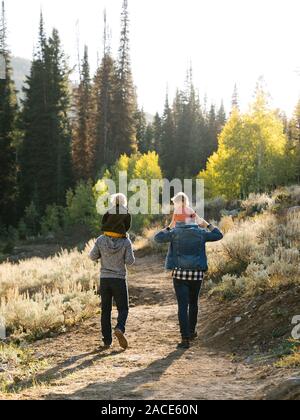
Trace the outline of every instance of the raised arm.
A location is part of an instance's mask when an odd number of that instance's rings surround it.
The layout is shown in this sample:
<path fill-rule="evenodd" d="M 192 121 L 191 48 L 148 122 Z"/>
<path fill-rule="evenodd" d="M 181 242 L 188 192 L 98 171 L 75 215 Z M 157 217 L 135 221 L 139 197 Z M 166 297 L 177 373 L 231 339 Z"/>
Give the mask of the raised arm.
<path fill-rule="evenodd" d="M 169 228 L 168 228 L 166 229 L 165 229 L 156 234 L 154 238 L 155 241 L 160 244 L 167 243 L 171 242 L 172 240 L 173 231 Z"/>
<path fill-rule="evenodd" d="M 205 220 L 198 216 L 197 217 L 197 222 L 199 225 L 201 227 L 205 229 L 206 229 L 205 234 L 205 241 L 208 242 L 214 242 L 219 241 L 223 239 L 223 235 L 221 231 L 215 226 L 211 224 L 210 224 Z"/>
<path fill-rule="evenodd" d="M 214 242 L 219 241 L 223 239 L 223 235 L 221 231 L 216 227 L 212 225 L 209 225 L 208 230 L 206 233 L 206 242 Z"/>

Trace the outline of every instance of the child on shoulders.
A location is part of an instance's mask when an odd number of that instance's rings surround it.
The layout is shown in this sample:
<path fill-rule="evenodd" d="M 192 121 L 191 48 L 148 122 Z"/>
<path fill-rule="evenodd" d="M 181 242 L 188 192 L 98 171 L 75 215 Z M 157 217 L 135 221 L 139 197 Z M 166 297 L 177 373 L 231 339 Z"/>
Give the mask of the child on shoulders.
<path fill-rule="evenodd" d="M 171 224 L 169 226 L 171 229 L 175 227 L 177 223 L 195 224 L 202 225 L 203 220 L 200 218 L 190 205 L 188 196 L 184 193 L 178 193 L 172 200 L 174 207 L 174 211 Z"/>

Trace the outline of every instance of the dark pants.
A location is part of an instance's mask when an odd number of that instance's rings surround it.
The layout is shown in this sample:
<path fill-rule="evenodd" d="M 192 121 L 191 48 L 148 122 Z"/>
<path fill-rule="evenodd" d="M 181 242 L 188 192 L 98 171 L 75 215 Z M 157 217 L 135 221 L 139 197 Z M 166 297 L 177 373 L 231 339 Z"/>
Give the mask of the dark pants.
<path fill-rule="evenodd" d="M 183 339 L 187 339 L 191 337 L 196 331 L 197 322 L 198 318 L 198 305 L 199 297 L 202 285 L 202 281 L 190 281 L 178 280 L 174 279 L 174 286 L 177 298 L 178 304 L 178 314 L 180 326 L 181 334 Z"/>
<path fill-rule="evenodd" d="M 126 280 L 120 279 L 107 279 L 103 278 L 100 283 L 101 305 L 101 323 L 103 339 L 105 345 L 112 345 L 112 329 L 111 320 L 113 301 L 114 300 L 116 304 L 118 312 L 118 319 L 116 329 L 120 329 L 124 334 L 129 311 L 128 294 L 128 289 Z"/>

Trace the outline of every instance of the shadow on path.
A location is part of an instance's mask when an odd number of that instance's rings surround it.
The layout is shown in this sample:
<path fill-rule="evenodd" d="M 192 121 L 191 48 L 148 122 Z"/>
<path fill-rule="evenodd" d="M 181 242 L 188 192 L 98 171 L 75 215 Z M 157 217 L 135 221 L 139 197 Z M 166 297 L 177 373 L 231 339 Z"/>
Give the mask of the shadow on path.
<path fill-rule="evenodd" d="M 33 381 L 32 379 L 21 383 L 17 385 L 12 385 L 9 390 L 11 392 L 19 392 L 23 390 L 28 389 L 32 387 L 36 384 L 41 385 L 51 383 L 52 381 L 62 379 L 74 373 L 85 369 L 90 367 L 95 363 L 105 358 L 115 356 L 120 354 L 124 352 L 124 350 L 116 351 L 109 353 L 105 353 L 100 350 L 91 352 L 85 353 L 70 358 L 62 362 L 50 369 L 36 376 Z M 83 359 L 87 359 L 80 364 L 79 364 L 73 365 Z"/>
<path fill-rule="evenodd" d="M 148 383 L 158 382 L 162 376 L 171 365 L 182 357 L 186 350 L 178 350 L 169 354 L 166 358 L 157 360 L 151 363 L 150 365 L 143 369 L 130 373 L 126 376 L 110 382 L 106 381 L 96 382 L 71 394 L 48 394 L 44 399 L 54 400 L 58 399 L 91 400 L 101 400 L 124 399 L 131 399 L 129 398 L 142 399 L 146 398 L 144 394 L 139 393 L 138 389 L 139 387 Z M 154 391 L 150 388 L 145 391 L 148 398 Z"/>

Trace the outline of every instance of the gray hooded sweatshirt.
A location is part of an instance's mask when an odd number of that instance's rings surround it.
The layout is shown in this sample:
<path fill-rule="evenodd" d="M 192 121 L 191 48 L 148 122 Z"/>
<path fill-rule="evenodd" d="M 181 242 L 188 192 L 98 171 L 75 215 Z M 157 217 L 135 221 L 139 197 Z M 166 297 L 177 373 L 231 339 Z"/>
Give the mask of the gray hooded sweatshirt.
<path fill-rule="evenodd" d="M 88 256 L 94 261 L 101 259 L 101 269 L 100 278 L 107 278 L 126 279 L 127 275 L 127 270 L 126 265 L 130 265 L 134 264 L 135 260 L 132 244 L 129 238 L 113 238 L 102 235 L 98 238 L 94 247 Z"/>

